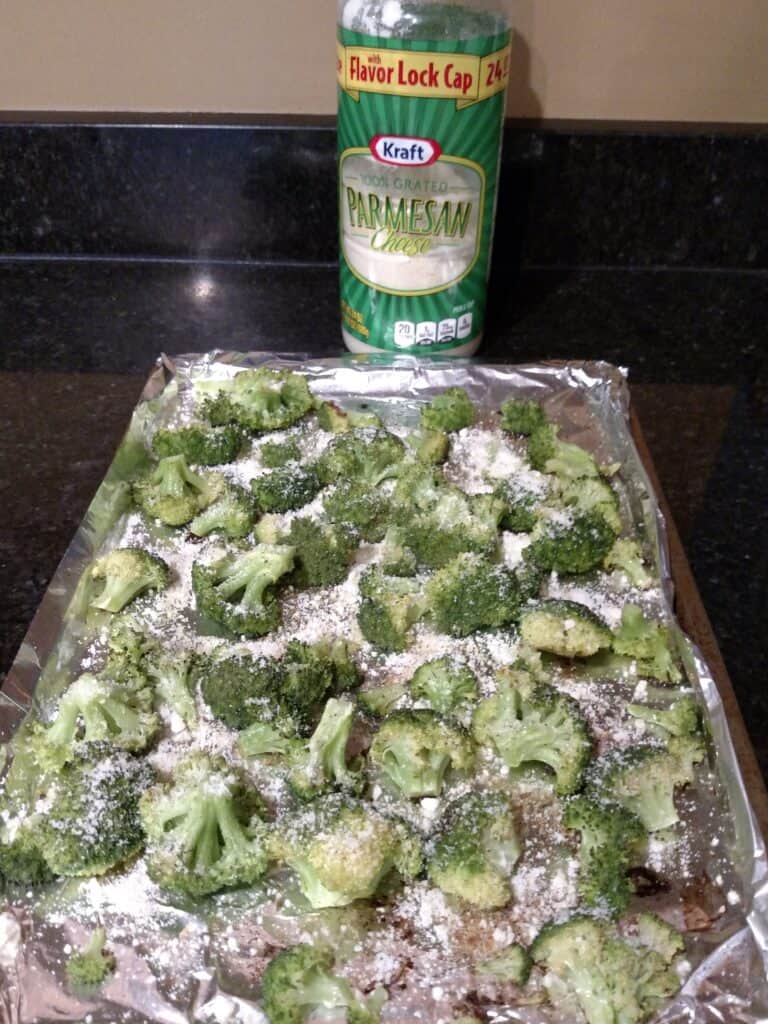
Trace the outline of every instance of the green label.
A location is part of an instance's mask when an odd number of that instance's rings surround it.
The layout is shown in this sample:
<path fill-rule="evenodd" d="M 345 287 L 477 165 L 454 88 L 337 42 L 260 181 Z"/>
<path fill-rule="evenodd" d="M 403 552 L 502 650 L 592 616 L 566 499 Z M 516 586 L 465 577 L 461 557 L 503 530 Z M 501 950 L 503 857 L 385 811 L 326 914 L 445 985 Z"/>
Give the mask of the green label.
<path fill-rule="evenodd" d="M 417 354 L 445 352 L 467 344 L 482 333 L 497 189 L 498 164 L 509 63 L 509 32 L 490 37 L 432 42 L 384 39 L 340 28 L 337 57 L 339 89 L 339 202 L 342 322 L 345 331 L 362 342 L 382 350 L 407 350 Z"/>

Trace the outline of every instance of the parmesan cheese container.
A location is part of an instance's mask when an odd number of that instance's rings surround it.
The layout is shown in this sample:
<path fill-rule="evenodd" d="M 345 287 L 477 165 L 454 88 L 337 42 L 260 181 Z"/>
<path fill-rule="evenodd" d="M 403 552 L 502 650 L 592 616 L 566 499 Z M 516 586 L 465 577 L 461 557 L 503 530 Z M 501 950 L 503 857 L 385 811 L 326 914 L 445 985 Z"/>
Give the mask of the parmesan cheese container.
<path fill-rule="evenodd" d="M 472 355 L 482 339 L 497 193 L 498 171 L 510 54 L 510 27 L 501 5 L 491 0 L 339 0 L 337 65 L 339 105 L 338 133 L 342 335 L 348 348 L 355 352 L 407 351 L 413 354 Z"/>

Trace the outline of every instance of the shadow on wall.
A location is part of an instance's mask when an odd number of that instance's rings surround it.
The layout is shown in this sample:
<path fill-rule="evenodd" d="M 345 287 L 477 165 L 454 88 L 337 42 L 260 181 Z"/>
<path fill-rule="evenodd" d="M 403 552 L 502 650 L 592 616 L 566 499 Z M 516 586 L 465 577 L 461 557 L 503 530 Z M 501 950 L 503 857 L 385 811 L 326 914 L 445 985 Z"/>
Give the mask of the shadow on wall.
<path fill-rule="evenodd" d="M 507 95 L 507 117 L 539 119 L 543 113 L 542 99 L 532 87 L 532 73 L 533 55 L 529 44 L 524 34 L 525 28 L 515 28 L 512 33 L 511 46 L 510 76 Z M 524 26 L 531 18 L 520 17 Z M 540 81 L 543 76 L 539 67 L 537 76 Z M 520 8 L 532 6 L 519 4 Z"/>

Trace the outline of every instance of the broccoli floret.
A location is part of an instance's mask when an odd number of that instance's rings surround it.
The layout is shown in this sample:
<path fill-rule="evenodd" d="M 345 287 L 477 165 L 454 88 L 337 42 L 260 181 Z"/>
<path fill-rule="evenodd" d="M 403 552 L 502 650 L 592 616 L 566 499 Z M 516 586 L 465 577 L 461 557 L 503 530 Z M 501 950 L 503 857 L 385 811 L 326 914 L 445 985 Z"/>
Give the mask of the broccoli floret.
<path fill-rule="evenodd" d="M 385 480 L 396 475 L 405 454 L 405 447 L 398 438 L 384 430 L 372 428 L 351 431 L 338 435 L 324 451 L 318 462 L 318 472 L 323 483 L 354 482 L 365 487 L 376 487 Z"/>
<path fill-rule="evenodd" d="M 561 498 L 565 506 L 574 508 L 581 512 L 595 512 L 601 514 L 615 534 L 619 534 L 623 528 L 619 508 L 618 497 L 609 484 L 602 480 L 591 477 L 583 477 L 565 484 L 561 492 Z"/>
<path fill-rule="evenodd" d="M 362 598 L 357 617 L 362 634 L 369 642 L 383 651 L 392 652 L 402 651 L 407 647 L 409 629 L 423 614 L 423 601 L 420 584 L 407 578 L 385 576 L 379 567 L 371 567 L 361 576 L 359 586 Z"/>
<path fill-rule="evenodd" d="M 341 481 L 325 498 L 323 504 L 324 511 L 329 520 L 334 523 L 347 523 L 354 527 L 365 541 L 372 543 L 380 542 L 386 534 L 390 512 L 390 503 L 388 498 L 379 491 L 353 481 Z"/>
<path fill-rule="evenodd" d="M 617 539 L 603 560 L 603 567 L 608 570 L 617 569 L 625 574 L 632 585 L 640 589 L 647 589 L 653 583 L 653 577 L 644 566 L 642 552 L 640 546 L 636 541 L 629 539 Z"/>
<path fill-rule="evenodd" d="M 384 881 L 396 871 L 404 879 L 413 879 L 421 871 L 422 859 L 420 842 L 403 821 L 386 817 L 371 806 L 346 797 L 328 796 L 320 799 L 294 817 L 277 824 L 271 848 L 274 856 L 288 865 L 296 872 L 302 892 L 314 909 L 345 906 L 357 900 L 374 897 Z"/>
<path fill-rule="evenodd" d="M 429 580 L 424 588 L 425 602 L 439 631 L 456 636 L 466 636 L 478 630 L 499 628 L 516 620 L 520 611 L 521 597 L 520 582 L 516 573 L 502 565 L 491 563 L 478 554 L 466 553 L 458 556 Z"/>
<path fill-rule="evenodd" d="M 292 462 L 299 462 L 302 456 L 301 446 L 297 437 L 290 437 L 283 441 L 264 441 L 259 448 L 259 454 L 262 466 L 272 469 L 282 467 Z"/>
<path fill-rule="evenodd" d="M 268 964 L 262 979 L 261 1002 L 270 1024 L 302 1024 L 318 1010 L 344 1009 L 346 1024 L 377 1024 L 382 998 L 378 992 L 366 999 L 355 992 L 347 981 L 333 973 L 334 955 L 328 948 L 304 944 L 283 950 Z"/>
<path fill-rule="evenodd" d="M 531 532 L 538 522 L 539 516 L 549 496 L 550 488 L 547 477 L 543 475 L 537 476 L 531 475 L 512 477 L 497 484 L 493 493 L 496 499 L 502 503 L 504 509 L 500 523 L 501 527 L 512 532 Z"/>
<path fill-rule="evenodd" d="M 531 948 L 532 959 L 546 970 L 544 982 L 554 1006 L 562 1007 L 570 998 L 579 1005 L 589 1024 L 639 1024 L 649 1018 L 662 1003 L 678 989 L 680 984 L 677 974 L 656 951 L 642 947 L 634 947 L 620 939 L 608 924 L 588 917 L 576 916 L 562 923 L 548 925 L 541 932 Z"/>
<path fill-rule="evenodd" d="M 286 723 L 282 723 L 282 728 L 276 727 L 269 722 L 257 721 L 246 728 L 238 735 L 238 746 L 245 757 L 261 758 L 266 756 L 275 755 L 285 756 L 302 747 L 295 734 L 286 734 Z"/>
<path fill-rule="evenodd" d="M 378 686 L 373 689 L 361 691 L 358 695 L 358 703 L 366 713 L 376 717 L 383 717 L 391 712 L 408 691 L 408 685 L 404 682 L 395 682 Z"/>
<path fill-rule="evenodd" d="M 197 725 L 198 719 L 197 710 L 192 690 L 191 679 L 193 656 L 190 652 L 175 652 L 171 654 L 162 654 L 147 661 L 147 674 L 154 685 L 156 696 L 184 722 L 188 729 L 192 729 Z"/>
<path fill-rule="evenodd" d="M 527 672 L 513 669 L 499 671 L 497 693 L 481 702 L 474 713 L 472 727 L 473 735 L 478 743 L 492 749 L 511 768 L 538 762 L 548 766 L 554 772 L 556 789 L 560 794 L 569 794 L 577 790 L 592 753 L 592 740 L 586 723 L 573 699 L 544 684 L 537 684 Z"/>
<path fill-rule="evenodd" d="M 100 985 L 104 981 L 116 970 L 116 957 L 106 949 L 106 930 L 102 927 L 96 929 L 84 947 L 79 951 L 71 955 L 67 961 L 65 967 L 67 978 L 70 985 L 87 987 Z"/>
<path fill-rule="evenodd" d="M 202 413 L 213 425 L 238 424 L 255 433 L 285 429 L 302 418 L 313 408 L 314 400 L 305 378 L 298 374 L 288 371 L 261 368 L 241 371 L 227 381 L 200 381 L 196 386 L 199 391 L 208 395 L 202 403 Z"/>
<path fill-rule="evenodd" d="M 655 914 L 648 912 L 640 912 L 635 919 L 630 939 L 641 946 L 653 951 L 663 958 L 665 962 L 672 963 L 676 957 L 683 953 L 685 948 L 682 936 L 669 924 Z"/>
<path fill-rule="evenodd" d="M 148 666 L 151 660 L 157 656 L 157 643 L 145 633 L 129 615 L 123 614 L 114 617 L 110 624 L 106 661 L 102 674 L 108 679 L 120 684 L 140 688 L 146 685 Z"/>
<path fill-rule="evenodd" d="M 354 659 L 359 649 L 359 645 L 340 638 L 332 638 L 318 641 L 311 645 L 311 652 L 322 662 L 326 662 L 332 670 L 333 676 L 333 688 L 335 693 L 344 693 L 358 688 L 362 682 L 362 676 Z"/>
<path fill-rule="evenodd" d="M 393 712 L 384 719 L 372 741 L 369 753 L 370 764 L 404 796 L 409 799 L 429 796 L 438 797 L 441 793 L 448 772 L 468 773 L 474 765 L 475 753 L 472 739 L 462 727 L 446 721 L 432 710 L 419 709 Z"/>
<path fill-rule="evenodd" d="M 380 568 L 385 574 L 395 576 L 415 576 L 418 567 L 415 554 L 405 543 L 403 537 L 403 531 L 401 527 L 394 525 L 388 529 L 383 541 L 383 545 L 379 559 Z"/>
<path fill-rule="evenodd" d="M 347 762 L 346 749 L 354 719 L 355 706 L 347 699 L 330 698 L 327 702 L 319 723 L 308 742 L 292 750 L 292 766 L 288 781 L 294 793 L 302 799 L 312 799 L 335 785 L 348 792 L 359 792 L 364 782 L 363 777 L 349 768 Z"/>
<path fill-rule="evenodd" d="M 260 544 L 250 551 L 220 560 L 210 565 L 194 564 L 192 568 L 192 582 L 198 610 L 233 633 L 249 636 L 262 636 L 276 628 L 280 622 L 280 607 L 275 595 L 275 584 L 293 568 L 295 551 L 291 546 Z"/>
<path fill-rule="evenodd" d="M 202 512 L 193 519 L 189 525 L 190 532 L 194 535 L 200 537 L 206 536 L 213 532 L 219 532 L 232 539 L 244 538 L 251 530 L 256 511 L 254 499 L 245 489 L 233 484 L 226 484 L 220 496 Z"/>
<path fill-rule="evenodd" d="M 38 844 L 49 868 L 54 874 L 68 876 L 99 875 L 132 857 L 141 850 L 144 840 L 138 809 L 140 795 L 154 782 L 154 775 L 148 764 L 106 742 L 79 744 L 75 755 L 59 770 L 47 792 L 48 807 L 36 820 Z"/>
<path fill-rule="evenodd" d="M 52 880 L 54 876 L 48 867 L 38 844 L 35 812 L 22 805 L 16 806 L 12 801 L 4 799 L 0 803 L 0 878 L 21 885 L 40 885 Z"/>
<path fill-rule="evenodd" d="M 427 405 L 421 409 L 420 417 L 422 426 L 427 429 L 437 431 L 454 432 L 473 425 L 475 421 L 475 412 L 474 407 L 466 391 L 458 386 L 447 389 L 437 396 Z"/>
<path fill-rule="evenodd" d="M 531 648 L 567 658 L 585 658 L 611 646 L 612 634 L 607 624 L 587 607 L 576 602 L 558 599 L 542 601 L 533 606 L 526 607 L 520 614 L 520 631 L 523 641 Z"/>
<path fill-rule="evenodd" d="M 618 804 L 599 803 L 580 795 L 566 803 L 563 820 L 566 827 L 580 832 L 579 862 L 579 889 L 582 899 L 587 906 L 616 917 L 625 910 L 632 893 L 632 888 L 627 874 L 646 836 L 645 828 L 636 816 Z"/>
<path fill-rule="evenodd" d="M 360 428 L 380 428 L 382 424 L 378 415 L 368 410 L 358 410 L 344 411 L 335 403 L 328 401 L 324 401 L 318 404 L 316 411 L 320 427 L 324 430 L 334 433 L 344 433 L 350 430 Z"/>
<path fill-rule="evenodd" d="M 167 525 L 176 527 L 188 523 L 219 496 L 223 488 L 222 478 L 211 473 L 205 477 L 191 472 L 183 455 L 176 455 L 161 459 L 154 468 L 132 485 L 132 493 L 135 503 L 148 515 L 159 520 Z"/>
<path fill-rule="evenodd" d="M 294 518 L 285 541 L 295 549 L 295 569 L 293 580 L 299 587 L 322 587 L 335 585 L 346 579 L 350 564 L 358 547 L 358 538 L 354 529 L 346 523 L 331 524 L 318 522 L 308 518 Z"/>
<path fill-rule="evenodd" d="M 674 800 L 676 789 L 694 781 L 694 764 L 704 759 L 705 751 L 698 737 L 683 737 L 672 741 L 668 748 L 643 745 L 603 755 L 592 764 L 587 774 L 587 794 L 591 799 L 618 803 L 637 816 L 649 832 L 661 831 L 674 825 L 680 820 Z"/>
<path fill-rule="evenodd" d="M 627 710 L 633 717 L 641 719 L 658 729 L 663 736 L 683 737 L 697 734 L 700 730 L 700 710 L 697 702 L 693 697 L 687 696 L 676 701 L 666 708 L 652 708 L 646 705 L 634 704 L 628 705 Z"/>
<path fill-rule="evenodd" d="M 83 617 L 90 608 L 112 613 L 118 613 L 137 597 L 147 591 L 165 589 L 170 581 L 170 571 L 168 565 L 160 558 L 138 547 L 117 548 L 94 560 L 82 576 L 72 603 L 72 613 Z"/>
<path fill-rule="evenodd" d="M 502 403 L 500 410 L 501 416 L 501 425 L 504 430 L 525 436 L 529 436 L 536 430 L 546 425 L 547 421 L 542 406 L 534 400 L 510 399 Z"/>
<path fill-rule="evenodd" d="M 636 659 L 638 674 L 651 677 L 661 681 L 678 682 L 682 678 L 671 651 L 671 636 L 669 630 L 660 623 L 647 620 L 638 606 L 629 604 L 622 609 L 621 623 L 613 638 L 613 650 L 618 654 Z"/>
<path fill-rule="evenodd" d="M 565 480 L 573 480 L 585 477 L 599 477 L 599 471 L 592 456 L 584 449 L 577 445 L 558 440 L 558 426 L 546 424 L 534 429 L 528 441 L 528 458 L 532 467 L 542 472 L 552 473 Z"/>
<path fill-rule="evenodd" d="M 562 513 L 540 516 L 531 534 L 531 544 L 524 549 L 523 558 L 545 571 L 554 571 L 564 574 L 578 574 L 587 572 L 599 566 L 612 545 L 615 537 L 612 529 L 601 514 L 594 512 L 584 513 Z"/>
<path fill-rule="evenodd" d="M 511 944 L 500 952 L 478 963 L 475 968 L 476 973 L 482 976 L 486 976 L 504 982 L 511 982 L 519 986 L 524 986 L 529 978 L 532 966 L 532 961 L 528 952 L 518 944 Z"/>
<path fill-rule="evenodd" d="M 507 799 L 500 794 L 484 793 L 460 798 L 447 808 L 428 866 L 430 881 L 443 891 L 482 909 L 496 909 L 504 906 L 510 901 L 512 894 L 509 878 L 521 852 L 514 819 Z"/>
<path fill-rule="evenodd" d="M 188 463 L 195 465 L 214 466 L 229 463 L 236 459 L 244 447 L 244 435 L 240 429 L 231 425 L 216 427 L 201 425 L 193 425 L 173 430 L 163 429 L 157 431 L 152 440 L 152 449 L 158 460 L 174 456 L 183 456 Z"/>
<path fill-rule="evenodd" d="M 258 505 L 263 512 L 274 512 L 281 513 L 302 507 L 311 501 L 318 493 L 322 486 L 316 470 L 314 466 L 303 466 L 296 463 L 289 463 L 252 480 L 251 489 Z"/>
<path fill-rule="evenodd" d="M 445 461 L 448 455 L 450 447 L 450 439 L 448 434 L 439 430 L 431 430 L 423 428 L 408 436 L 407 442 L 417 460 L 427 464 L 439 464 Z"/>
<path fill-rule="evenodd" d="M 397 509 L 397 519 L 403 544 L 414 553 L 417 563 L 432 568 L 443 567 L 462 552 L 473 552 L 490 556 L 494 554 L 498 545 L 498 526 L 504 511 L 504 504 L 489 494 L 467 496 L 457 488 L 444 484 L 437 490 L 435 500 L 427 509 L 402 508 Z"/>
<path fill-rule="evenodd" d="M 466 665 L 459 664 L 447 657 L 443 657 L 423 664 L 417 669 L 410 681 L 411 695 L 418 700 L 424 700 L 438 713 L 449 715 L 463 704 L 476 701 L 478 693 L 478 686 L 476 678 Z"/>
<path fill-rule="evenodd" d="M 141 818 L 147 837 L 146 863 L 149 874 L 161 887 L 198 897 L 236 886 L 251 884 L 264 874 L 268 861 L 265 840 L 265 829 L 260 820 L 263 804 L 257 792 L 249 788 L 234 770 L 222 761 L 194 752 L 175 768 L 171 782 L 156 785 L 143 794 L 140 803 Z"/>

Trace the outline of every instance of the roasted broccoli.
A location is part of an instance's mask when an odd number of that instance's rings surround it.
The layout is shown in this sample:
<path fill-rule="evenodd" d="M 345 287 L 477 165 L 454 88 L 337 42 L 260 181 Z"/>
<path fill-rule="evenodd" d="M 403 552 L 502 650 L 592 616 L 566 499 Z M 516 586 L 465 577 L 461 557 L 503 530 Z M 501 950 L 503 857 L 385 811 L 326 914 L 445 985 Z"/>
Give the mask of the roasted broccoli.
<path fill-rule="evenodd" d="M 632 604 L 624 605 L 620 626 L 614 634 L 612 645 L 615 653 L 636 659 L 638 674 L 669 682 L 678 682 L 682 678 L 681 673 L 675 662 L 671 647 L 671 635 L 669 630 L 660 623 L 647 620 L 638 606 Z"/>
<path fill-rule="evenodd" d="M 500 525 L 503 529 L 515 532 L 532 532 L 549 497 L 550 487 L 548 479 L 545 475 L 532 473 L 524 475 L 511 477 L 498 483 L 493 493 L 497 500 L 503 504 L 503 510 Z"/>
<path fill-rule="evenodd" d="M 275 594 L 275 584 L 293 568 L 295 551 L 291 546 L 261 544 L 249 551 L 225 558 L 210 565 L 195 563 L 192 568 L 192 583 L 199 611 L 235 634 L 250 636 L 261 636 L 276 628 L 281 620 L 280 607 Z"/>
<path fill-rule="evenodd" d="M 422 616 L 424 607 L 420 584 L 410 579 L 386 576 L 379 567 L 371 567 L 361 576 L 359 586 L 362 599 L 358 611 L 358 623 L 364 637 L 375 646 L 384 651 L 391 652 L 403 651 L 407 646 L 409 629 Z"/>
<path fill-rule="evenodd" d="M 193 656 L 190 652 L 175 652 L 171 654 L 161 654 L 147 660 L 147 673 L 154 686 L 156 698 L 179 717 L 187 728 L 191 729 L 196 726 L 198 719 L 197 710 L 191 684 Z"/>
<path fill-rule="evenodd" d="M 644 565 L 642 552 L 639 544 L 635 540 L 621 538 L 616 540 L 603 561 L 603 567 L 608 570 L 615 569 L 624 573 L 632 585 L 640 589 L 646 589 L 652 585 L 653 578 Z"/>
<path fill-rule="evenodd" d="M 301 419 L 313 408 L 314 400 L 304 377 L 288 371 L 259 368 L 241 371 L 227 381 L 204 381 L 196 383 L 197 390 L 207 395 L 202 404 L 202 413 L 213 425 L 238 424 L 255 433 L 284 429 Z"/>
<path fill-rule="evenodd" d="M 289 436 L 284 441 L 266 440 L 258 447 L 261 463 L 264 467 L 272 469 L 282 467 L 289 463 L 301 461 L 302 453 L 299 437 Z"/>
<path fill-rule="evenodd" d="M 599 477 L 599 471 L 592 456 L 580 446 L 559 440 L 558 435 L 559 427 L 549 424 L 536 426 L 528 439 L 528 459 L 533 468 L 542 472 L 552 473 L 565 480 L 572 480 L 584 477 Z"/>
<path fill-rule="evenodd" d="M 468 667 L 447 657 L 443 657 L 422 664 L 416 671 L 410 681 L 411 694 L 415 699 L 426 701 L 435 712 L 449 715 L 463 705 L 477 700 L 478 690 L 477 680 Z"/>
<path fill-rule="evenodd" d="M 118 613 L 137 597 L 147 591 L 165 589 L 170 581 L 170 571 L 168 565 L 160 558 L 139 547 L 127 547 L 115 549 L 94 560 L 82 576 L 73 600 L 71 612 L 84 617 L 89 609 L 93 608 L 112 613 Z"/>
<path fill-rule="evenodd" d="M 432 576 L 424 587 L 425 607 L 431 615 L 438 630 L 454 636 L 465 636 L 478 630 L 499 628 L 515 621 L 519 614 L 522 596 L 520 581 L 515 572 L 499 564 L 493 564 L 478 554 L 466 553 L 459 556 Z"/>
<path fill-rule="evenodd" d="M 374 737 L 369 752 L 370 764 L 406 798 L 436 797 L 441 794 L 448 771 L 468 773 L 474 765 L 475 754 L 472 739 L 463 728 L 447 721 L 433 711 L 419 709 L 392 712 L 384 719 Z"/>
<path fill-rule="evenodd" d="M 194 473 L 190 470 L 183 455 L 174 455 L 160 460 L 155 467 L 133 484 L 132 493 L 135 502 L 146 514 L 170 526 L 176 527 L 188 523 L 217 499 L 223 490 L 224 482 L 220 476 L 213 474 L 202 475 Z"/>
<path fill-rule="evenodd" d="M 521 986 L 525 985 L 530 975 L 532 963 L 529 953 L 520 944 L 511 944 L 500 952 L 478 963 L 475 967 L 476 973 L 481 976 L 486 976 L 502 982 L 509 982 Z"/>
<path fill-rule="evenodd" d="M 505 906 L 513 896 L 509 878 L 521 852 L 513 815 L 507 799 L 500 794 L 476 794 L 456 800 L 446 810 L 427 867 L 430 881 L 443 891 L 482 909 L 495 909 Z"/>
<path fill-rule="evenodd" d="M 106 661 L 101 674 L 113 682 L 134 687 L 141 688 L 146 684 L 149 663 L 158 656 L 158 644 L 137 623 L 129 614 L 116 615 L 111 621 L 108 636 Z"/>
<path fill-rule="evenodd" d="M 39 885 L 52 880 L 53 876 L 39 847 L 35 813 L 32 808 L 22 805 L 17 805 L 9 799 L 0 797 L 0 878 L 21 885 Z"/>
<path fill-rule="evenodd" d="M 70 985 L 78 987 L 87 987 L 100 985 L 104 981 L 116 970 L 116 957 L 106 949 L 106 930 L 102 927 L 98 927 L 83 948 L 69 957 L 65 966 L 66 975 Z"/>
<path fill-rule="evenodd" d="M 322 486 L 315 467 L 310 465 L 303 466 L 297 463 L 290 463 L 262 475 L 251 481 L 251 490 L 260 509 L 264 512 L 274 512 L 281 513 L 303 507 L 317 495 Z"/>
<path fill-rule="evenodd" d="M 374 487 L 396 474 L 405 454 L 405 446 L 396 436 L 384 430 L 375 428 L 364 428 L 337 435 L 318 460 L 318 472 L 323 483 L 354 482 L 365 487 Z"/>
<path fill-rule="evenodd" d="M 655 914 L 648 912 L 640 912 L 630 923 L 630 939 L 634 944 L 651 950 L 660 955 L 666 962 L 671 963 L 676 957 L 684 952 L 685 946 L 682 935 L 668 923 Z"/>
<path fill-rule="evenodd" d="M 388 818 L 369 805 L 344 797 L 330 796 L 321 798 L 293 817 L 279 822 L 275 827 L 271 843 L 271 853 L 277 859 L 287 864 L 295 871 L 303 894 L 314 909 L 344 906 L 356 900 L 374 897 L 384 881 L 394 872 L 406 879 L 413 879 L 421 870 L 422 858 L 419 840 L 401 820 Z"/>
<path fill-rule="evenodd" d="M 697 701 L 692 697 L 686 696 L 663 708 L 652 708 L 646 705 L 634 704 L 628 705 L 627 710 L 633 717 L 643 720 L 655 728 L 664 736 L 682 737 L 697 734 L 700 730 L 700 711 Z"/>
<path fill-rule="evenodd" d="M 195 751 L 174 769 L 171 782 L 159 784 L 146 791 L 140 801 L 141 820 L 147 835 L 146 863 L 149 874 L 161 887 L 198 897 L 236 886 L 251 884 L 265 872 L 268 861 L 265 838 L 265 827 L 261 821 L 263 804 L 257 792 L 249 788 L 234 770 L 221 761 Z"/>
<path fill-rule="evenodd" d="M 466 391 L 458 386 L 447 389 L 437 396 L 427 405 L 422 408 L 420 414 L 421 423 L 424 428 L 435 431 L 454 432 L 473 425 L 475 421 L 475 411 L 472 403 Z"/>
<path fill-rule="evenodd" d="M 347 523 L 354 527 L 365 541 L 375 544 L 384 538 L 389 523 L 390 505 L 388 497 L 374 488 L 352 481 L 342 481 L 331 490 L 324 499 L 323 508 L 326 516 L 332 523 Z"/>
<path fill-rule="evenodd" d="M 377 428 L 382 426 L 381 421 L 377 414 L 368 410 L 357 410 L 345 411 L 336 404 L 329 401 L 324 401 L 318 404 L 316 411 L 319 425 L 324 430 L 334 433 L 344 433 L 355 428 Z"/>
<path fill-rule="evenodd" d="M 443 567 L 462 552 L 473 552 L 489 556 L 494 555 L 498 545 L 498 530 L 505 506 L 491 494 L 468 495 L 446 483 L 436 488 L 433 502 L 421 507 L 398 506 L 395 515 L 400 539 L 404 547 L 414 554 L 417 564 L 432 568 Z"/>
<path fill-rule="evenodd" d="M 501 425 L 504 430 L 525 436 L 529 436 L 536 430 L 545 426 L 547 422 L 544 411 L 540 404 L 534 400 L 508 399 L 500 406 Z"/>
<path fill-rule="evenodd" d="M 634 814 L 617 804 L 596 801 L 580 796 L 569 800 L 565 807 L 563 820 L 566 827 L 580 832 L 579 861 L 579 890 L 584 904 L 598 912 L 616 917 L 625 910 L 633 890 L 627 872 L 633 865 L 647 833 L 641 822 Z"/>
<path fill-rule="evenodd" d="M 583 513 L 596 512 L 601 514 L 616 535 L 622 531 L 622 523 L 619 507 L 618 497 L 610 485 L 603 480 L 592 477 L 582 477 L 564 484 L 561 493 L 561 499 L 566 507 L 572 507 Z"/>
<path fill-rule="evenodd" d="M 346 699 L 331 698 L 327 702 L 319 722 L 309 741 L 296 746 L 289 752 L 291 768 L 288 778 L 292 791 L 302 799 L 312 799 L 334 786 L 350 792 L 360 792 L 364 783 L 363 777 L 348 767 L 346 749 L 354 719 L 355 708 L 353 703 Z"/>
<path fill-rule="evenodd" d="M 524 549 L 523 558 L 545 571 L 554 571 L 564 574 L 578 574 L 587 572 L 599 566 L 612 546 L 615 536 L 613 530 L 602 515 L 595 511 L 584 513 L 569 510 L 565 512 L 550 510 L 548 514 L 541 514 L 531 534 L 531 543 Z"/>
<path fill-rule="evenodd" d="M 398 702 L 408 693 L 408 684 L 399 680 L 398 682 L 386 683 L 369 690 L 363 690 L 358 693 L 358 701 L 364 712 L 375 717 L 383 717 L 393 711 Z"/>
<path fill-rule="evenodd" d="M 511 769 L 530 763 L 542 763 L 554 771 L 556 789 L 561 794 L 573 793 L 578 788 L 592 752 L 592 740 L 586 723 L 573 699 L 544 684 L 535 682 L 526 671 L 515 669 L 502 669 L 497 676 L 498 692 L 480 703 L 473 716 L 472 731 L 477 743 L 492 749 Z"/>
<path fill-rule="evenodd" d="M 439 464 L 445 461 L 448 455 L 450 447 L 450 439 L 448 434 L 439 430 L 431 430 L 422 428 L 407 437 L 407 442 L 417 460 L 427 464 Z"/>
<path fill-rule="evenodd" d="M 214 466 L 229 463 L 235 460 L 244 448 L 244 433 L 237 427 L 230 425 L 218 427 L 197 424 L 177 429 L 161 429 L 156 432 L 152 441 L 152 449 L 158 460 L 176 456 L 183 456 L 188 463 L 195 465 Z"/>
<path fill-rule="evenodd" d="M 323 587 L 337 584 L 346 579 L 350 564 L 358 547 L 358 537 L 356 532 L 349 524 L 341 523 L 332 524 L 318 522 L 309 518 L 294 518 L 291 523 L 290 530 L 285 539 L 287 543 L 295 549 L 295 569 L 292 580 L 300 587 Z"/>
<path fill-rule="evenodd" d="M 520 616 L 520 631 L 523 641 L 531 648 L 567 658 L 585 658 L 611 646 L 612 636 L 610 629 L 604 621 L 584 605 L 568 600 L 555 599 L 542 601 L 524 608 Z"/>
<path fill-rule="evenodd" d="M 254 498 L 245 489 L 233 484 L 227 483 L 215 501 L 193 519 L 189 525 L 189 529 L 192 534 L 199 537 L 206 536 L 213 532 L 219 532 L 232 539 L 244 538 L 252 529 L 256 508 Z"/>
<path fill-rule="evenodd" d="M 354 658 L 359 649 L 359 645 L 340 638 L 326 638 L 312 644 L 310 649 L 316 658 L 328 664 L 332 671 L 333 677 L 333 688 L 335 693 L 344 693 L 358 688 L 362 682 L 362 677 Z"/>
<path fill-rule="evenodd" d="M 383 540 L 378 562 L 381 570 L 385 575 L 411 577 L 417 574 L 418 565 L 415 553 L 405 544 L 402 527 L 393 524 L 388 530 Z"/>

